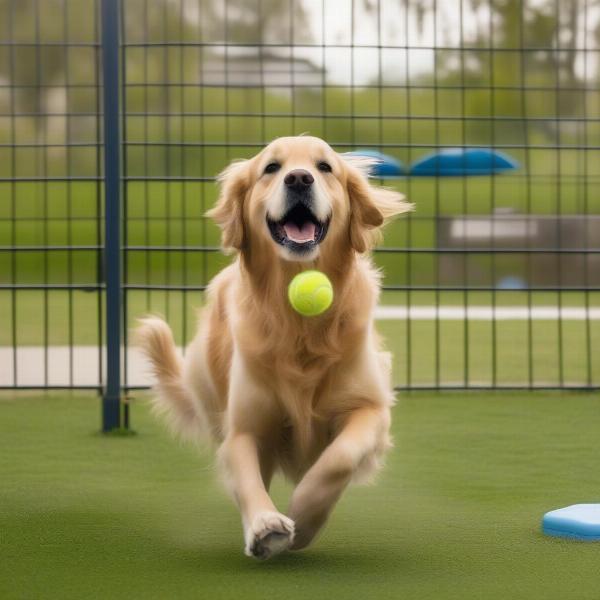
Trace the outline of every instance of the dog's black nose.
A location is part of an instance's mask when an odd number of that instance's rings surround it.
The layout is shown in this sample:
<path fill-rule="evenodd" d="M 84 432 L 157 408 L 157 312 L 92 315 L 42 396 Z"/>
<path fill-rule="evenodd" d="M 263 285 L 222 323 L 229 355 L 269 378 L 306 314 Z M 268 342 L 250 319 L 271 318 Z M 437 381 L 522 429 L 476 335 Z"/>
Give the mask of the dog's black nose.
<path fill-rule="evenodd" d="M 284 182 L 287 187 L 296 191 L 305 191 L 311 186 L 314 181 L 314 178 L 309 171 L 302 169 L 296 169 L 289 172 L 284 178 Z"/>

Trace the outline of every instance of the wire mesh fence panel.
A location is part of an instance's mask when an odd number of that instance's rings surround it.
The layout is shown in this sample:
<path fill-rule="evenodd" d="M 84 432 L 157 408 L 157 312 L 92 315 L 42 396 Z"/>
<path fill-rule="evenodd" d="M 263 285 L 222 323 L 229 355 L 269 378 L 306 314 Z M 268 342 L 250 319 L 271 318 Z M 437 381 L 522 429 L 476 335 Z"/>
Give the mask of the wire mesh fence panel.
<path fill-rule="evenodd" d="M 99 63 L 97 7 L 94 0 L 47 2 L 0 1 L 0 387 L 100 387 L 102 380 L 103 309 L 102 304 L 101 147 L 99 85 Z"/>
<path fill-rule="evenodd" d="M 123 246 L 126 388 L 148 384 L 127 333 L 137 317 L 146 312 L 162 313 L 173 327 L 177 343 L 184 347 L 196 329 L 196 309 L 202 305 L 205 285 L 230 259 L 220 253 L 218 230 L 203 214 L 216 200 L 215 175 L 233 159 L 252 157 L 274 137 L 307 133 L 321 137 L 339 151 L 380 152 L 388 156 L 397 173 L 378 182 L 404 192 L 416 206 L 415 212 L 390 224 L 373 258 L 386 275 L 376 322 L 394 355 L 394 381 L 398 388 L 598 388 L 600 379 L 600 165 L 600 12 L 592 0 L 494 1 L 276 0 L 126 0 L 121 3 L 121 91 L 123 167 Z M 4 386 L 30 385 L 18 374 L 18 364 L 41 364 L 39 385 L 51 385 L 58 368 L 48 363 L 67 365 L 68 385 L 78 386 L 78 359 L 94 367 L 93 386 L 101 383 L 99 352 L 103 344 L 100 104 L 98 93 L 99 27 L 95 2 L 2 2 L 2 37 L 0 63 L 0 187 L 0 312 L 7 317 L 0 333 L 0 383 Z M 18 360 L 24 349 L 42 358 Z"/>

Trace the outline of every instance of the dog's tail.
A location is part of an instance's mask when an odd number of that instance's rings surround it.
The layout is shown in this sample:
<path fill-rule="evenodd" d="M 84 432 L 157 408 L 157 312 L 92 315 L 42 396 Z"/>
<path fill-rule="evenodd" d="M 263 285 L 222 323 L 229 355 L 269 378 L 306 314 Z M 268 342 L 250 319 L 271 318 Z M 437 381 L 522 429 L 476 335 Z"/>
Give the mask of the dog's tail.
<path fill-rule="evenodd" d="M 205 438 L 206 432 L 205 420 L 201 408 L 184 382 L 182 377 L 183 361 L 176 348 L 171 329 L 165 321 L 155 316 L 150 316 L 139 320 L 139 324 L 134 334 L 134 341 L 150 362 L 151 370 L 157 381 L 155 388 L 156 393 L 152 400 L 153 410 L 165 418 L 167 424 L 174 434 L 188 441 L 198 442 Z"/>

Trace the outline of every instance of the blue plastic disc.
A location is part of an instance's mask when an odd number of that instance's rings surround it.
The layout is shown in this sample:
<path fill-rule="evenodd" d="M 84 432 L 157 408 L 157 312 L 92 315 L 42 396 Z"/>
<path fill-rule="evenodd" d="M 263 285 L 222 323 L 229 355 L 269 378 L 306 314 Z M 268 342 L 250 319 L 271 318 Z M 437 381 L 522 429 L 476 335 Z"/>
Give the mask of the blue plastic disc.
<path fill-rule="evenodd" d="M 600 541 L 600 504 L 577 504 L 548 512 L 544 515 L 542 523 L 542 530 L 546 535 L 570 538 L 585 541 Z"/>
<path fill-rule="evenodd" d="M 372 149 L 363 149 L 355 151 L 349 152 L 346 154 L 353 156 L 361 156 L 375 159 L 376 161 L 371 168 L 369 175 L 376 178 L 383 178 L 400 177 L 405 175 L 405 169 L 401 162 L 396 159 L 395 158 Z"/>
<path fill-rule="evenodd" d="M 513 158 L 504 153 L 487 148 L 461 148 L 444 149 L 426 156 L 414 162 L 410 169 L 411 176 L 463 176 L 486 175 L 517 169 L 520 165 Z"/>

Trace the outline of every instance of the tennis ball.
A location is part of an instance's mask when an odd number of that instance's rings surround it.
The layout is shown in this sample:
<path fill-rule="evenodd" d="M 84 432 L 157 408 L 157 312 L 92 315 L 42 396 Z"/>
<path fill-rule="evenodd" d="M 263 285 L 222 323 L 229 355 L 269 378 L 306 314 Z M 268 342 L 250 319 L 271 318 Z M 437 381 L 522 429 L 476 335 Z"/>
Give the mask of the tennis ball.
<path fill-rule="evenodd" d="M 296 275 L 289 284 L 288 291 L 288 297 L 291 305 L 297 312 L 304 316 L 316 316 L 321 314 L 327 310 L 331 305 L 334 297 L 332 284 L 326 275 L 320 271 L 312 270 L 307 270 Z"/>

